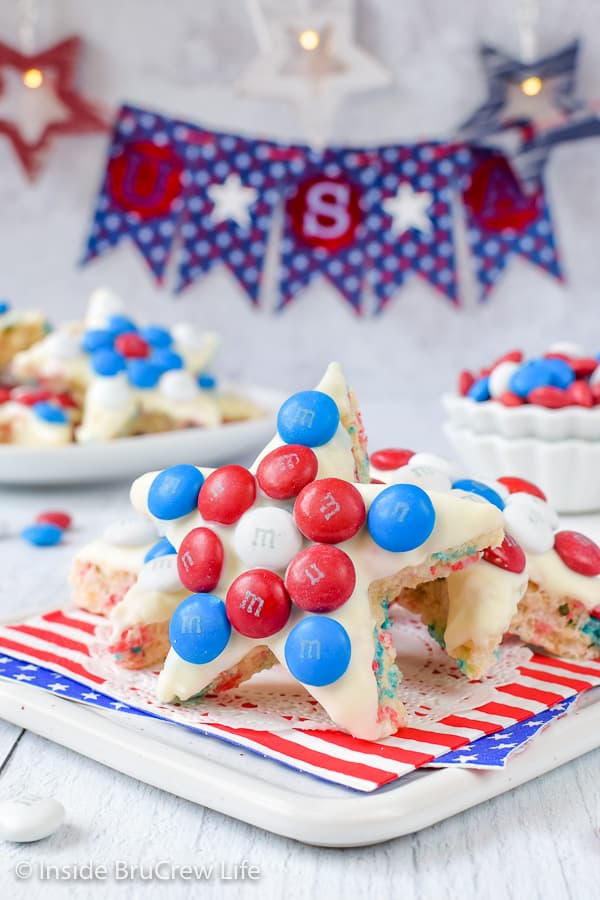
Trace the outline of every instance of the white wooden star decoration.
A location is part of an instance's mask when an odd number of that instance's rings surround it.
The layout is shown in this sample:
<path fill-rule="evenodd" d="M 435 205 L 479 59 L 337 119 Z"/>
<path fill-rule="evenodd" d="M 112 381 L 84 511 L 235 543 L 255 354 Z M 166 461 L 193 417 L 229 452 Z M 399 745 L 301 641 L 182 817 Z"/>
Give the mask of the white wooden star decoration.
<path fill-rule="evenodd" d="M 255 202 L 258 196 L 258 191 L 252 187 L 244 186 L 238 173 L 231 173 L 223 183 L 210 185 L 206 190 L 214 206 L 211 215 L 216 224 L 228 220 L 233 220 L 240 228 L 247 228 L 250 223 L 250 208 Z"/>
<path fill-rule="evenodd" d="M 382 204 L 385 211 L 392 219 L 391 229 L 395 234 L 399 235 L 411 228 L 427 233 L 431 232 L 433 224 L 427 212 L 433 200 L 432 194 L 426 191 L 415 191 L 409 183 L 402 183 L 399 187 L 396 194 L 384 200 Z"/>
<path fill-rule="evenodd" d="M 327 143 L 337 109 L 350 94 L 386 87 L 391 81 L 390 73 L 377 61 L 356 44 L 354 34 L 353 0 L 338 0 L 317 8 L 305 2 L 280 4 L 271 0 L 247 0 L 260 51 L 243 73 L 238 84 L 240 91 L 252 97 L 277 99 L 291 102 L 296 106 L 305 137 L 314 146 L 320 148 Z"/>

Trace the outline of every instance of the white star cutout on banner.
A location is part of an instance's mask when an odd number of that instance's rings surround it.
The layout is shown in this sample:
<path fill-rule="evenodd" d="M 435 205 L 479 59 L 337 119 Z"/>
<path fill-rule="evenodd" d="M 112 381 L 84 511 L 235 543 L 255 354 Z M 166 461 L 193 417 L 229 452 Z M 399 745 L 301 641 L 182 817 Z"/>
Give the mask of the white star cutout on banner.
<path fill-rule="evenodd" d="M 317 8 L 299 0 L 282 3 L 278 0 L 246 0 L 260 51 L 243 73 L 238 84 L 240 91 L 252 97 L 284 100 L 296 105 L 305 137 L 314 147 L 321 148 L 327 143 L 336 111 L 346 97 L 355 93 L 386 87 L 391 81 L 390 72 L 355 43 L 353 0 L 334 0 Z"/>
<path fill-rule="evenodd" d="M 433 200 L 432 194 L 426 191 L 415 191 L 409 183 L 401 183 L 395 195 L 384 200 L 382 204 L 385 211 L 392 219 L 391 229 L 395 234 L 399 235 L 411 228 L 427 233 L 431 232 L 433 224 L 427 212 Z"/>
<path fill-rule="evenodd" d="M 231 173 L 222 184 L 212 184 L 207 188 L 207 192 L 214 206 L 211 216 L 216 223 L 231 219 L 242 228 L 246 228 L 250 223 L 249 207 L 253 205 L 258 196 L 258 190 L 243 185 L 238 173 Z"/>

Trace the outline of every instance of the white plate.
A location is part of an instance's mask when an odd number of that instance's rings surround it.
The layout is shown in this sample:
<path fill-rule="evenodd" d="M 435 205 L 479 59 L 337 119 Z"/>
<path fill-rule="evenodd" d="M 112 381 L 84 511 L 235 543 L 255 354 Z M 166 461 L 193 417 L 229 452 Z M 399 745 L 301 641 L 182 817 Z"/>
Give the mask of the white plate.
<path fill-rule="evenodd" d="M 371 794 L 356 793 L 297 772 L 223 742 L 166 723 L 120 713 L 101 712 L 28 685 L 0 680 L 0 717 L 153 786 L 277 834 L 313 845 L 336 847 L 362 846 L 413 833 L 516 787 L 600 745 L 600 688 L 589 692 L 579 702 L 579 709 L 556 721 L 498 771 L 446 769 L 421 770 Z"/>
<path fill-rule="evenodd" d="M 73 444 L 51 448 L 0 445 L 0 484 L 29 485 L 88 483 L 133 478 L 144 472 L 179 463 L 191 463 L 208 466 L 215 465 L 241 458 L 259 449 L 269 441 L 276 429 L 276 413 L 286 396 L 277 391 L 243 386 L 236 388 L 264 408 L 267 414 L 260 418 L 242 422 L 225 424 L 215 428 L 197 428 L 117 439 L 111 441 L 85 444 Z"/>

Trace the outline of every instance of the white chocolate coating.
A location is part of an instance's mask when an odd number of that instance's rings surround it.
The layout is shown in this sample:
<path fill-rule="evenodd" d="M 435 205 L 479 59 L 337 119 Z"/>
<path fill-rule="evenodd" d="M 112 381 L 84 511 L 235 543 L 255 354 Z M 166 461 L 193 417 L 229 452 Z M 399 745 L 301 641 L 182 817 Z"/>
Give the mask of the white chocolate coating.
<path fill-rule="evenodd" d="M 0 430 L 5 426 L 9 427 L 10 443 L 26 446 L 59 446 L 72 442 L 72 427 L 70 422 L 62 423 L 53 423 L 40 418 L 29 406 L 15 402 L 8 402 L 0 405 Z"/>
<path fill-rule="evenodd" d="M 536 555 L 528 554 L 528 568 L 529 578 L 552 595 L 579 600 L 589 611 L 600 604 L 600 577 L 591 577 L 582 575 L 569 568 L 562 560 L 556 551 L 552 549 L 545 553 Z"/>

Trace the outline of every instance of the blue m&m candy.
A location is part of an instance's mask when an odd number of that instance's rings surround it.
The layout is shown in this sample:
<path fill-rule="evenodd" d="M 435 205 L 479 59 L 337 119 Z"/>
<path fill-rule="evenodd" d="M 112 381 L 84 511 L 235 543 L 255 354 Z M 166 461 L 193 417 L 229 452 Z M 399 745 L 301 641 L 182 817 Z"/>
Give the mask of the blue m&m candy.
<path fill-rule="evenodd" d="M 120 314 L 116 314 L 109 317 L 107 327 L 110 332 L 115 336 L 117 336 L 123 333 L 134 332 L 138 331 L 136 324 L 128 317 Z"/>
<path fill-rule="evenodd" d="M 482 377 L 473 383 L 467 393 L 468 397 L 478 402 L 484 402 L 490 399 L 489 381 L 489 377 Z"/>
<path fill-rule="evenodd" d="M 289 444 L 299 444 L 309 447 L 321 446 L 329 441 L 335 434 L 340 421 L 339 411 L 333 399 L 322 391 L 301 391 L 293 395 L 284 402 L 279 411 L 277 422 L 278 431 L 283 441 Z"/>
<path fill-rule="evenodd" d="M 151 357 L 151 363 L 164 372 L 171 370 L 182 369 L 184 366 L 182 357 L 178 354 L 168 348 L 157 348 L 153 353 Z"/>
<path fill-rule="evenodd" d="M 141 335 L 146 342 L 151 346 L 157 348 L 162 348 L 169 347 L 172 343 L 172 338 L 169 331 L 159 326 L 150 325 L 141 329 Z"/>
<path fill-rule="evenodd" d="M 48 402 L 37 402 L 32 407 L 32 411 L 41 419 L 51 424 L 67 424 L 69 420 L 67 415 L 60 407 Z"/>
<path fill-rule="evenodd" d="M 106 377 L 110 377 L 119 373 L 125 369 L 126 365 L 124 357 L 119 353 L 110 349 L 100 349 L 91 354 L 91 362 L 92 368 L 96 375 Z"/>
<path fill-rule="evenodd" d="M 199 664 L 207 663 L 215 659 L 225 648 L 231 636 L 231 625 L 227 617 L 225 603 L 217 596 L 207 593 L 197 593 L 186 598 L 176 609 L 172 617 L 169 628 L 170 643 L 178 656 L 190 663 Z"/>
<path fill-rule="evenodd" d="M 551 382 L 552 386 L 562 389 L 566 389 L 575 379 L 575 374 L 571 366 L 564 360 L 557 358 L 551 358 L 543 361 L 550 372 Z"/>
<path fill-rule="evenodd" d="M 351 657 L 351 641 L 345 628 L 337 621 L 326 616 L 316 615 L 304 618 L 293 627 L 287 638 L 284 650 L 286 663 L 293 676 L 302 683 L 315 686 L 324 686 L 336 682 L 347 670 Z"/>
<path fill-rule="evenodd" d="M 194 466 L 186 464 L 180 464 L 168 468 L 159 473 L 154 479 L 150 487 L 148 495 L 148 508 L 151 514 L 157 518 L 164 520 L 174 519 L 189 514 L 197 507 L 198 495 L 204 481 L 203 475 Z"/>
<path fill-rule="evenodd" d="M 156 558 L 177 553 L 177 551 L 166 537 L 163 537 L 149 549 L 144 558 L 144 564 Z"/>
<path fill-rule="evenodd" d="M 490 487 L 484 483 L 473 479 L 459 479 L 452 484 L 452 489 L 459 489 L 471 493 L 477 494 L 496 506 L 502 511 L 505 505 L 502 499 L 498 493 Z"/>
<path fill-rule="evenodd" d="M 206 390 L 210 390 L 215 388 L 217 384 L 217 380 L 214 376 L 207 373 L 201 373 L 197 379 L 198 386 L 202 389 Z"/>
<path fill-rule="evenodd" d="M 81 342 L 81 348 L 84 352 L 91 353 L 101 349 L 112 349 L 114 341 L 114 334 L 107 330 L 103 329 L 92 329 L 84 333 Z"/>
<path fill-rule="evenodd" d="M 0 315 L 4 315 L 6 313 L 11 309 L 11 305 L 8 301 L 4 300 L 0 300 Z"/>
<path fill-rule="evenodd" d="M 144 359 L 132 359 L 127 362 L 127 376 L 131 385 L 140 389 L 151 389 L 156 386 L 162 373 L 161 369 L 155 365 Z"/>
<path fill-rule="evenodd" d="M 37 546 L 53 546 L 59 543 L 63 534 L 63 530 L 56 525 L 49 523 L 36 523 L 27 527 L 21 531 L 21 537 L 30 544 Z"/>
<path fill-rule="evenodd" d="M 374 498 L 368 513 L 367 526 L 372 539 L 383 549 L 394 552 L 406 552 L 420 546 L 428 539 L 434 528 L 436 517 L 433 505 L 427 493 L 420 487 L 410 484 L 397 484 L 386 488 Z"/>

